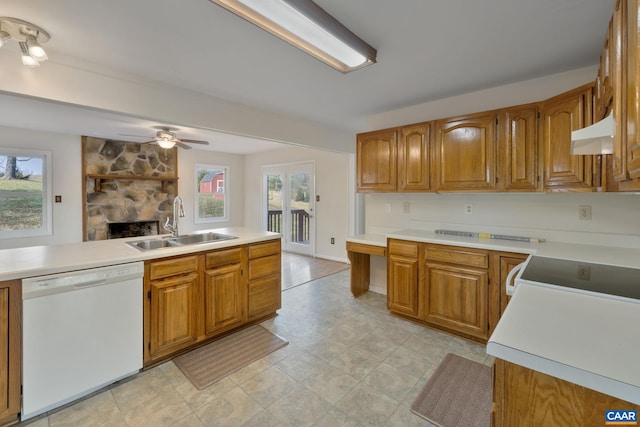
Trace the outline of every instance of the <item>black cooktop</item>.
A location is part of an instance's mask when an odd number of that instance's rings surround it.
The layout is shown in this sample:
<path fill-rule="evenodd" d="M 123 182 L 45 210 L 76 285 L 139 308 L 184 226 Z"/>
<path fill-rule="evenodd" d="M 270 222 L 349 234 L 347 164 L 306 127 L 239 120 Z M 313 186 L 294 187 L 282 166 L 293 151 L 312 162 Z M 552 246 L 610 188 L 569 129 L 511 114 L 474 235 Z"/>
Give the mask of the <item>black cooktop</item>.
<path fill-rule="evenodd" d="M 581 290 L 640 300 L 640 269 L 614 266 L 584 262 L 532 256 L 521 276 L 522 280 L 531 281 Z"/>

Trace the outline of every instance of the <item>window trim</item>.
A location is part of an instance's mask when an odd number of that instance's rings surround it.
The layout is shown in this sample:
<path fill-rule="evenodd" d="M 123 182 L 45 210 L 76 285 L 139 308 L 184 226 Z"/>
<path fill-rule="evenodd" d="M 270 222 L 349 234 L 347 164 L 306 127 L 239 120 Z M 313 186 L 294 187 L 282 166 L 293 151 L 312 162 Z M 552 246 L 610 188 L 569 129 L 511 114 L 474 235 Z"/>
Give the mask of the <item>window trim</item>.
<path fill-rule="evenodd" d="M 0 147 L 0 155 L 5 156 L 28 157 L 42 157 L 42 177 L 43 181 L 42 196 L 43 203 L 42 212 L 43 218 L 42 227 L 35 229 L 25 229 L 4 231 L 0 231 L 0 240 L 29 237 L 49 236 L 53 234 L 53 219 L 52 186 L 52 152 L 47 150 L 39 150 L 23 149 L 8 147 Z"/>
<path fill-rule="evenodd" d="M 223 222 L 228 221 L 229 216 L 228 177 L 231 168 L 227 165 L 199 164 L 195 164 L 194 169 L 195 192 L 194 203 L 194 223 L 197 224 Z M 224 213 L 222 217 L 208 218 L 203 218 L 199 216 L 199 206 L 200 184 L 198 180 L 198 171 L 203 169 L 212 170 L 220 170 L 224 172 L 223 191 L 221 192 L 214 191 L 210 194 L 222 194 L 224 202 Z M 212 188 L 212 190 L 218 190 L 216 189 Z"/>

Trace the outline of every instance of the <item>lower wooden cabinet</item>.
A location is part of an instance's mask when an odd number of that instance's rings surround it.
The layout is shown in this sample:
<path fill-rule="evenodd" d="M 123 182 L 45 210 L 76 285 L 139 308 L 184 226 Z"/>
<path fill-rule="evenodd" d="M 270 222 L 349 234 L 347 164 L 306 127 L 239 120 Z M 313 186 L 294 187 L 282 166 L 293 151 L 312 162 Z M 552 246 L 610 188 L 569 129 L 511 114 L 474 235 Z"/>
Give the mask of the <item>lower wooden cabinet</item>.
<path fill-rule="evenodd" d="M 144 309 L 144 335 L 145 339 L 144 360 L 146 366 L 156 363 L 205 340 L 212 339 L 219 335 L 272 315 L 281 307 L 281 272 L 280 239 L 270 241 L 149 261 L 145 262 L 145 291 L 147 299 Z"/>
<path fill-rule="evenodd" d="M 388 287 L 387 290 L 387 306 L 389 310 L 397 313 L 416 318 L 420 318 L 419 305 L 419 255 L 421 246 L 419 243 L 389 239 L 388 243 L 387 278 Z"/>
<path fill-rule="evenodd" d="M 484 340 L 488 338 L 488 328 L 489 263 L 487 251 L 428 244 L 424 252 L 424 304 L 425 308 L 424 319 L 429 323 L 443 327 L 447 329 Z"/>
<path fill-rule="evenodd" d="M 507 275 L 515 266 L 526 260 L 527 255 L 522 254 L 392 239 L 387 241 L 387 307 L 393 313 L 416 320 L 426 325 L 479 342 L 485 343 L 496 326 L 508 301 L 504 286 Z"/>
<path fill-rule="evenodd" d="M 496 358 L 493 374 L 493 406 L 491 425 L 495 427 L 527 427 L 550 426 L 577 427 L 605 425 L 605 410 L 640 410 L 640 406 L 595 391 L 503 360 Z"/>
<path fill-rule="evenodd" d="M 1 344 L 0 349 L 0 425 L 10 425 L 18 422 L 21 408 L 21 354 L 22 328 L 21 324 L 22 314 L 22 305 L 21 284 L 19 280 L 0 282 L 0 340 Z"/>
<path fill-rule="evenodd" d="M 276 311 L 281 307 L 281 242 L 279 239 L 262 243 L 250 244 L 248 250 L 249 257 L 248 266 L 248 314 L 249 320 L 255 319 Z"/>

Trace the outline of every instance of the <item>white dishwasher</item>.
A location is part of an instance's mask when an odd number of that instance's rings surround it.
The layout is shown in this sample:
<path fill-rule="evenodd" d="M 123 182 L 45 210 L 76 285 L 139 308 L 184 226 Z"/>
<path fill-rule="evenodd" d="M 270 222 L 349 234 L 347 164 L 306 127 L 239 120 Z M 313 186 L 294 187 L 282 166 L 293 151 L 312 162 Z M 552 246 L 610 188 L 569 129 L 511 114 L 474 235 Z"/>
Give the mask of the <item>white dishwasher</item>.
<path fill-rule="evenodd" d="M 143 362 L 143 262 L 137 262 L 23 279 L 23 394 L 21 420 L 25 420 L 65 404 L 139 371 Z"/>

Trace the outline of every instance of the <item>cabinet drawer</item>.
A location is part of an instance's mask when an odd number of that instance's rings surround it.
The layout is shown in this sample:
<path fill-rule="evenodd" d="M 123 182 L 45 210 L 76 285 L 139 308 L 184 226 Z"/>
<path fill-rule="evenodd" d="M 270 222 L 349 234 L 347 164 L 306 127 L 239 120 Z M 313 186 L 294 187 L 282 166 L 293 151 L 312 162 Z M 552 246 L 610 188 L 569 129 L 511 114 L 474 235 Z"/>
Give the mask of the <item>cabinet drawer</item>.
<path fill-rule="evenodd" d="M 240 263 L 242 259 L 243 248 L 234 248 L 232 249 L 228 249 L 210 252 L 205 255 L 205 268 L 209 269 L 225 265 L 232 264 Z"/>
<path fill-rule="evenodd" d="M 277 254 L 255 259 L 249 260 L 249 264 L 248 268 L 249 274 L 249 280 L 252 280 L 261 277 L 280 272 L 281 266 L 281 258 L 280 254 Z"/>
<path fill-rule="evenodd" d="M 198 255 L 190 256 L 151 262 L 149 266 L 149 274 L 150 280 L 154 280 L 177 275 L 190 273 L 198 270 Z"/>
<path fill-rule="evenodd" d="M 382 256 L 386 256 L 386 248 L 384 247 L 359 243 L 351 242 L 347 242 L 346 246 L 347 252 L 352 252 L 366 254 Z"/>
<path fill-rule="evenodd" d="M 281 252 L 280 243 L 280 239 L 274 240 L 263 243 L 253 244 L 249 246 L 249 258 L 256 258 L 271 255 L 278 254 Z"/>
<path fill-rule="evenodd" d="M 487 251 L 469 249 L 467 248 L 458 248 L 435 245 L 426 245 L 425 259 L 431 261 L 437 261 L 456 264 L 461 264 L 465 266 L 473 267 L 488 268 L 489 264 L 489 257 Z"/>
<path fill-rule="evenodd" d="M 407 257 L 417 258 L 419 250 L 418 249 L 418 243 L 414 242 L 405 241 L 399 240 L 389 240 L 388 243 L 389 253 L 392 254 L 399 255 Z"/>
<path fill-rule="evenodd" d="M 267 277 L 254 281 L 249 284 L 248 313 L 250 318 L 268 314 L 277 311 L 281 306 L 281 284 L 280 275 Z"/>

